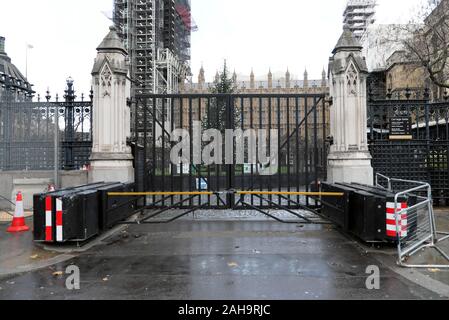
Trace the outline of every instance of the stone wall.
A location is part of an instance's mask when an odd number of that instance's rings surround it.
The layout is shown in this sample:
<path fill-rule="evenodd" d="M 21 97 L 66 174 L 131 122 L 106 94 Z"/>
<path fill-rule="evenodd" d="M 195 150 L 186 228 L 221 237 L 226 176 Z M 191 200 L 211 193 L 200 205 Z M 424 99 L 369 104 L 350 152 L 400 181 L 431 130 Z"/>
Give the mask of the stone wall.
<path fill-rule="evenodd" d="M 25 209 L 31 209 L 33 205 L 33 194 L 43 192 L 47 190 L 49 184 L 53 184 L 54 180 L 54 175 L 53 171 L 9 171 L 1 172 L 0 170 L 0 196 L 5 197 L 15 203 L 15 195 L 19 190 L 23 193 Z M 88 171 L 60 171 L 61 187 L 65 188 L 88 184 Z M 13 207 L 10 203 L 4 200 L 0 199 L 0 209 L 11 210 Z"/>
<path fill-rule="evenodd" d="M 426 87 L 427 74 L 424 68 L 416 64 L 412 63 L 393 63 L 387 71 L 386 75 L 387 89 L 391 89 L 392 94 L 399 93 L 403 95 L 408 87 L 412 92 L 417 92 L 422 93 Z"/>

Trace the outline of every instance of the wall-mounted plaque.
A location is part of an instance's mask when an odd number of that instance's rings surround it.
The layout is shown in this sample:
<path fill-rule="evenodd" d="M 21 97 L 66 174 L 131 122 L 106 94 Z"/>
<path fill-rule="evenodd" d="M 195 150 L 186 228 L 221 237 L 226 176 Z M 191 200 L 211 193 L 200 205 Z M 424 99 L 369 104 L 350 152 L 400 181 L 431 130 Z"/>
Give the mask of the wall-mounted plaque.
<path fill-rule="evenodd" d="M 413 140 L 411 125 L 412 122 L 410 117 L 392 117 L 390 120 L 390 134 L 389 139 L 392 140 Z"/>

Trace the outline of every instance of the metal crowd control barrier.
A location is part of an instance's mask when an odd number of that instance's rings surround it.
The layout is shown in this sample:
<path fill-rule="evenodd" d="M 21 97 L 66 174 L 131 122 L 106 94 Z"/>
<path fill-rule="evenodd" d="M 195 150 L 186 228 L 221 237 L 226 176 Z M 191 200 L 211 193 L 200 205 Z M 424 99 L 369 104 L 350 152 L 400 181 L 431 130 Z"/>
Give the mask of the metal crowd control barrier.
<path fill-rule="evenodd" d="M 377 173 L 375 179 L 375 185 L 378 187 L 385 188 L 379 181 L 382 179 L 386 180 L 388 185 L 386 189 L 389 191 L 393 191 L 392 186 L 391 179 L 388 177 L 384 175 Z"/>
<path fill-rule="evenodd" d="M 378 181 L 382 180 L 386 180 L 388 183 L 387 189 L 393 191 L 392 182 L 395 181 L 409 183 L 424 184 L 421 182 L 417 182 L 406 180 L 397 179 L 393 179 L 381 174 L 377 173 L 376 176 L 376 185 L 381 187 L 385 187 Z M 438 231 L 436 225 L 434 225 L 434 227 L 436 231 L 436 236 L 440 235 L 443 237 L 436 239 L 437 243 L 444 241 L 449 239 L 449 233 L 447 232 Z"/>
<path fill-rule="evenodd" d="M 278 196 L 289 202 L 294 202 L 285 196 L 300 196 L 323 197 L 343 197 L 346 195 L 341 192 L 292 192 L 270 191 L 242 191 L 228 190 L 230 191 L 211 192 L 213 191 L 175 192 L 109 192 L 108 197 L 149 197 L 160 196 L 165 197 L 157 202 L 164 202 L 171 197 L 180 196 L 189 196 L 174 204 L 161 209 L 157 211 L 131 221 L 119 222 L 119 224 L 154 224 L 169 223 L 202 209 L 207 206 L 207 203 L 190 209 L 170 219 L 161 221 L 154 219 L 166 212 L 181 207 L 184 203 L 189 202 L 197 197 L 204 196 L 217 196 L 218 200 L 223 202 L 220 196 L 236 195 L 240 196 L 240 200 L 235 205 L 235 207 L 243 208 L 256 211 L 277 221 L 283 223 L 295 224 L 299 223 L 304 224 L 328 224 L 328 222 L 316 219 L 294 211 L 281 204 L 276 203 L 262 196 Z M 299 221 L 293 221 L 282 219 L 258 207 L 252 205 L 244 199 L 246 195 L 255 196 L 268 203 L 274 208 L 288 213 L 297 218 L 302 219 Z M 321 213 L 298 203 L 294 203 L 303 209 L 313 213 L 319 218 L 325 218 Z M 142 214 L 151 207 L 143 207 L 136 210 L 133 214 Z"/>
<path fill-rule="evenodd" d="M 398 265 L 410 268 L 449 268 L 449 257 L 443 250 L 436 245 L 444 239 L 438 240 L 437 235 L 435 218 L 433 209 L 432 192 L 430 184 L 423 182 L 391 178 L 377 173 L 376 180 L 376 185 L 385 188 L 379 181 L 382 179 L 388 182 L 388 190 L 395 192 L 395 198 L 389 212 L 389 219 L 394 219 L 395 224 L 395 228 L 398 244 Z M 424 263 L 408 264 L 407 261 L 413 256 L 425 249 L 434 249 L 448 264 L 428 264 Z M 400 197 L 416 197 L 417 203 L 409 207 L 401 205 Z M 396 192 L 393 185 L 394 183 L 415 185 L 416 186 L 403 191 Z M 414 230 L 410 230 L 410 226 L 414 226 Z"/>
<path fill-rule="evenodd" d="M 437 243 L 443 242 L 444 241 L 449 240 L 449 234 L 448 232 L 444 232 L 440 231 L 437 230 L 437 235 L 442 235 L 442 237 L 437 239 Z"/>

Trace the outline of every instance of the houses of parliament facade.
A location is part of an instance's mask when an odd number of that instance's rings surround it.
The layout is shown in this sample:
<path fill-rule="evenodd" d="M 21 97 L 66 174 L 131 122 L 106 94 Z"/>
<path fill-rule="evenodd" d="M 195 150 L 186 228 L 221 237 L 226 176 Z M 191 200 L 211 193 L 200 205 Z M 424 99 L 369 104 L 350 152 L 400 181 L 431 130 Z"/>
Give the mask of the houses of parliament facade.
<path fill-rule="evenodd" d="M 305 71 L 303 79 L 292 79 L 290 72 L 286 70 L 285 77 L 275 80 L 270 69 L 265 81 L 256 81 L 254 72 L 250 72 L 250 82 L 239 81 L 235 72 L 232 77 L 235 88 L 234 93 L 238 95 L 234 100 L 234 106 L 238 113 L 239 123 L 236 127 L 243 129 L 278 129 L 282 142 L 298 128 L 301 140 L 312 136 L 311 131 L 317 127 L 319 140 L 324 139 L 329 135 L 329 108 L 325 99 L 316 98 L 317 96 L 330 94 L 326 72 L 323 70 L 321 80 L 309 80 L 307 71 Z M 182 102 L 183 106 L 174 115 L 174 122 L 179 126 L 182 122 L 182 127 L 189 128 L 191 121 L 202 121 L 208 113 L 208 107 L 211 102 L 209 98 L 190 100 L 186 99 Z M 219 80 L 219 73 L 216 74 L 214 83 L 206 83 L 205 78 L 205 70 L 201 67 L 197 83 L 188 83 L 181 87 L 181 94 L 206 94 L 211 93 L 211 89 Z M 316 107 L 316 114 L 312 109 Z"/>

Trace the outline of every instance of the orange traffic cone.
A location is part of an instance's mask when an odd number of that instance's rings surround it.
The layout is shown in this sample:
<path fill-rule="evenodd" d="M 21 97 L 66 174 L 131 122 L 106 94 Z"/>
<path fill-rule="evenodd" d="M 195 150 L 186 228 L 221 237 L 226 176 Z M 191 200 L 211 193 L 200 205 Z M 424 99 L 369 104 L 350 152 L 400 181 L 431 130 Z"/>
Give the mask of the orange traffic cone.
<path fill-rule="evenodd" d="M 14 216 L 12 223 L 12 224 L 7 230 L 7 232 L 14 233 L 28 231 L 31 229 L 25 224 L 24 212 L 23 203 L 22 193 L 20 191 L 17 195 L 16 200 L 16 204 Z"/>

